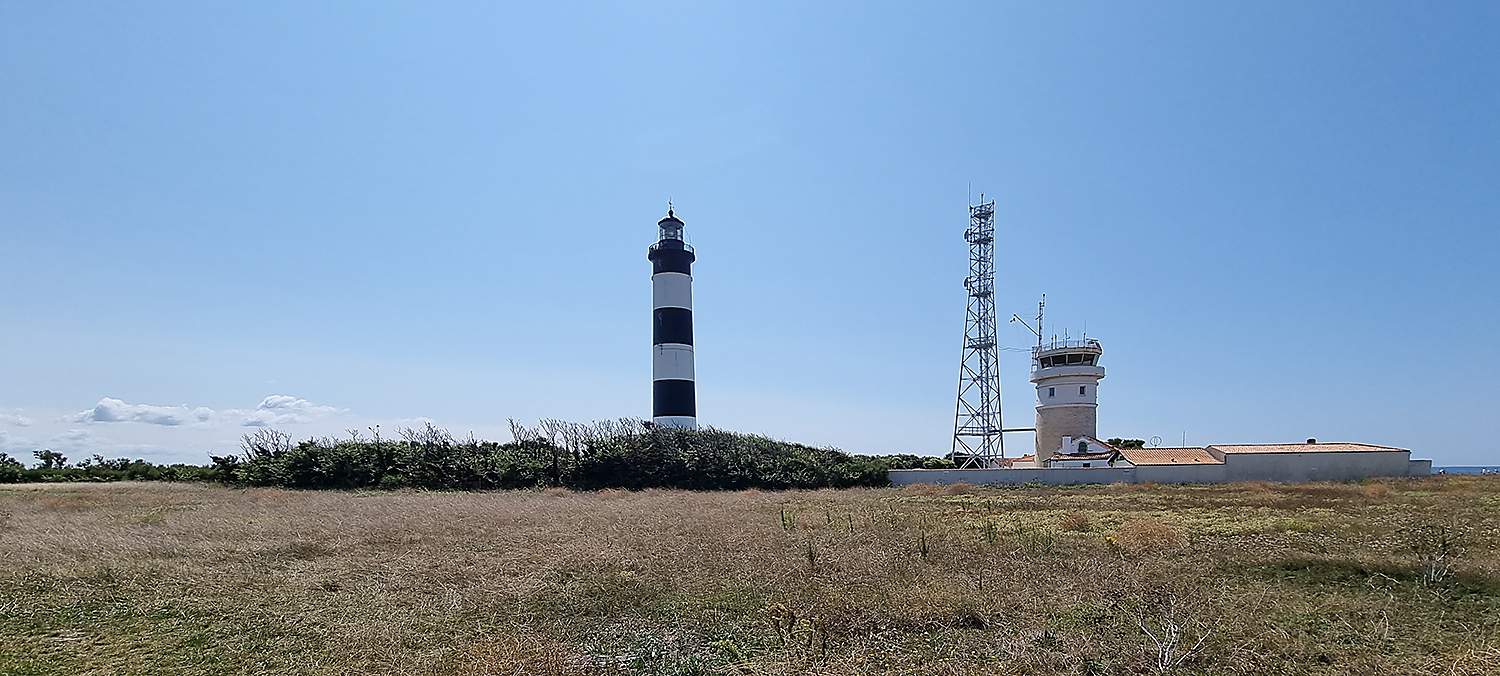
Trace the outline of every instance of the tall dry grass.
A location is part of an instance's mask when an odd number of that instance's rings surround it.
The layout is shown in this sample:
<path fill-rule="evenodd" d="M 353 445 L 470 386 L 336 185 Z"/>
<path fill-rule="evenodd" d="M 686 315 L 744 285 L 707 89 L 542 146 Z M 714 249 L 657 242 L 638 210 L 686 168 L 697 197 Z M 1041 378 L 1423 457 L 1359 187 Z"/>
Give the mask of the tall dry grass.
<path fill-rule="evenodd" d="M 830 674 L 951 674 L 1154 673 L 1160 657 L 1143 628 L 1179 627 L 1203 647 L 1170 669 L 1175 673 L 1486 673 L 1482 657 L 1500 649 L 1499 483 L 1435 479 L 1366 485 L 860 489 L 837 491 L 693 493 L 677 491 L 430 493 L 306 492 L 168 484 L 53 485 L 0 490 L 0 674 L 23 673 Z M 1445 562 L 1452 575 L 1424 584 L 1417 532 L 1438 522 L 1463 524 L 1463 555 Z"/>

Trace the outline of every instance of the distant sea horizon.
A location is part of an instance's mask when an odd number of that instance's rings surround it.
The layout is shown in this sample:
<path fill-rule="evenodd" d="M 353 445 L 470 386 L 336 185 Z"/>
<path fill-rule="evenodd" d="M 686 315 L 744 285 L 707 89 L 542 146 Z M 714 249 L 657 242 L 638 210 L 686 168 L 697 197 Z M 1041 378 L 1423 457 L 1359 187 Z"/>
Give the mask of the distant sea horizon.
<path fill-rule="evenodd" d="M 1441 471 L 1447 474 L 1481 474 L 1488 470 L 1488 473 L 1493 474 L 1500 473 L 1500 466 L 1492 465 L 1487 466 L 1434 466 L 1431 471 L 1435 474 Z"/>

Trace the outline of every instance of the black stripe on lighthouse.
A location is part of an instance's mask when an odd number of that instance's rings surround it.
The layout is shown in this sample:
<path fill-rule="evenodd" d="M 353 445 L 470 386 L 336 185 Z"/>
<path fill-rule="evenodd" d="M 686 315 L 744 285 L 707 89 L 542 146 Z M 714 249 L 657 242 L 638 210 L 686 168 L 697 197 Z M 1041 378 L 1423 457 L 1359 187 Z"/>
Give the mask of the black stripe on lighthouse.
<path fill-rule="evenodd" d="M 657 251 L 651 259 L 653 263 L 653 274 L 668 272 L 676 272 L 686 274 L 691 274 L 691 264 L 694 259 L 694 254 L 684 249 L 670 249 L 664 248 Z"/>
<path fill-rule="evenodd" d="M 655 380 L 653 384 L 653 417 L 696 417 L 695 390 L 695 382 L 690 380 Z"/>
<path fill-rule="evenodd" d="M 660 345 L 670 343 L 693 345 L 692 313 L 690 309 L 672 307 L 654 308 L 653 327 L 653 341 L 655 345 Z"/>

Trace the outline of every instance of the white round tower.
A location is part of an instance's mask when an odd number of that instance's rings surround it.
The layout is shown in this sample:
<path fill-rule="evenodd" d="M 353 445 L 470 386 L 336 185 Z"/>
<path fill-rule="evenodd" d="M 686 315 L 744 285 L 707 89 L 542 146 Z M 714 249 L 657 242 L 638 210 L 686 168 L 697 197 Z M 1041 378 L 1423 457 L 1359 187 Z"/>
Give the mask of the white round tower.
<path fill-rule="evenodd" d="M 1092 339 L 1051 341 L 1033 349 L 1033 368 L 1030 379 L 1037 387 L 1037 407 L 1035 440 L 1036 466 L 1043 467 L 1048 459 L 1060 450 L 1064 437 L 1078 438 L 1084 436 L 1097 438 L 1097 386 L 1106 373 L 1098 363 L 1103 351 L 1098 341 Z"/>

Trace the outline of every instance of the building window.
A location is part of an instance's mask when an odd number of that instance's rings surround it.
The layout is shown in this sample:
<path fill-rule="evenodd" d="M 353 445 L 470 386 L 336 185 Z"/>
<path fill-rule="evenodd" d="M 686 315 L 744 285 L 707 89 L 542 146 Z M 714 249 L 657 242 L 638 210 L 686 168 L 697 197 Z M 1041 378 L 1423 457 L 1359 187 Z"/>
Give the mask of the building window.
<path fill-rule="evenodd" d="M 1086 386 L 1080 386 L 1079 391 L 1080 396 L 1082 396 L 1086 394 Z"/>
<path fill-rule="evenodd" d="M 1055 397 L 1055 387 L 1050 387 L 1048 396 L 1051 397 Z"/>

